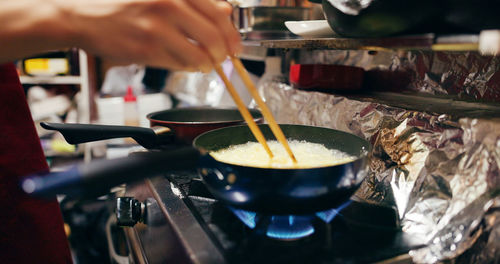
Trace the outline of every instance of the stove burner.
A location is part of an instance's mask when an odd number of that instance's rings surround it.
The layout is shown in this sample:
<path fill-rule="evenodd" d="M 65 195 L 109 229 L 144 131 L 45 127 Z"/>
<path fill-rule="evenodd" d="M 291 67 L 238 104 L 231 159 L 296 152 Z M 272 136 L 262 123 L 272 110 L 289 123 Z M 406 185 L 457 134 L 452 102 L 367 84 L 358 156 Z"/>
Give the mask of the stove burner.
<path fill-rule="evenodd" d="M 268 226 L 266 234 L 268 237 L 280 240 L 294 240 L 309 236 L 314 233 L 314 228 L 311 223 L 311 217 L 307 216 L 295 216 L 289 215 L 287 216 L 271 216 L 271 221 Z"/>
<path fill-rule="evenodd" d="M 290 241 L 293 240 L 297 240 L 311 235 L 316 231 L 313 223 L 315 218 L 319 218 L 326 223 L 330 223 L 339 213 L 342 210 L 349 205 L 353 201 L 349 201 L 336 208 L 323 211 L 308 215 L 282 215 L 270 216 L 244 210 L 232 208 L 230 207 L 231 211 L 248 227 L 264 234 L 268 237 L 273 239 Z"/>

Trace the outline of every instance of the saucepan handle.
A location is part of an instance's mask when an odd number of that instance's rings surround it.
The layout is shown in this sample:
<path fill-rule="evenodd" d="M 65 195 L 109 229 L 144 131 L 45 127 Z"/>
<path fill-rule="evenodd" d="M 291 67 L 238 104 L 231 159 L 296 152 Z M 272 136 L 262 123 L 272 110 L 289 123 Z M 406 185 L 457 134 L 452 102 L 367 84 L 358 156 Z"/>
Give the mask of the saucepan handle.
<path fill-rule="evenodd" d="M 97 160 L 86 164 L 82 163 L 76 165 L 67 171 L 51 173 L 43 175 L 33 175 L 22 180 L 21 185 L 22 189 L 27 193 L 34 196 L 51 198 L 58 194 L 63 194 L 73 197 L 95 197 L 107 193 L 111 188 L 120 184 L 136 181 L 145 178 L 156 176 L 166 171 L 173 170 L 182 170 L 196 168 L 201 153 L 195 147 L 184 147 L 170 151 L 144 152 L 123 158 L 108 160 Z"/>
<path fill-rule="evenodd" d="M 77 144 L 91 142 L 101 140 L 117 138 L 131 137 L 144 147 L 149 148 L 153 148 L 157 146 L 157 136 L 153 129 L 148 128 L 128 126 L 108 125 L 82 124 L 71 124 L 51 123 L 41 122 L 40 125 L 47 130 L 54 130 L 60 132 L 69 144 Z"/>

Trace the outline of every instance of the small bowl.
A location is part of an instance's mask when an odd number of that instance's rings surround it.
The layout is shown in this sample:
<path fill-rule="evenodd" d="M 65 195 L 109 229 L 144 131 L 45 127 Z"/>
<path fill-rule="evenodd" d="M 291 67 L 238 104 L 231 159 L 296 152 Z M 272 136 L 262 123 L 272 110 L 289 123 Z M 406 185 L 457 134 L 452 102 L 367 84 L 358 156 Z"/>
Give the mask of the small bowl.
<path fill-rule="evenodd" d="M 291 32 L 304 38 L 314 38 L 329 37 L 333 37 L 337 35 L 332 29 L 326 20 L 307 20 L 305 21 L 285 21 L 285 25 Z"/>

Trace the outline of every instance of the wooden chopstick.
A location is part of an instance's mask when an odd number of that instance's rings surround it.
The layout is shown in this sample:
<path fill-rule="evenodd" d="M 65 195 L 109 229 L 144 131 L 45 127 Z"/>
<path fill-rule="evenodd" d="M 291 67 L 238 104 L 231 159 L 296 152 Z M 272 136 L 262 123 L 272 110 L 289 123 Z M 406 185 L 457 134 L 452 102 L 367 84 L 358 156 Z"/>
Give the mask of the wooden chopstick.
<path fill-rule="evenodd" d="M 233 64 L 235 68 L 238 72 L 248 90 L 260 108 L 262 113 L 264 117 L 267 121 L 273 133 L 277 139 L 283 146 L 290 157 L 294 163 L 298 163 L 290 147 L 286 138 L 281 129 L 275 120 L 271 112 L 259 94 L 250 77 L 243 65 L 240 59 L 233 56 L 231 58 Z"/>
<path fill-rule="evenodd" d="M 270 157 L 273 158 L 273 154 L 268 145 L 267 141 L 259 128 L 255 122 L 252 116 L 233 86 L 224 73 L 221 66 L 215 66 L 215 70 L 220 77 L 223 81 L 228 91 L 236 104 L 239 111 L 248 125 L 251 131 L 257 140 L 264 148 Z"/>

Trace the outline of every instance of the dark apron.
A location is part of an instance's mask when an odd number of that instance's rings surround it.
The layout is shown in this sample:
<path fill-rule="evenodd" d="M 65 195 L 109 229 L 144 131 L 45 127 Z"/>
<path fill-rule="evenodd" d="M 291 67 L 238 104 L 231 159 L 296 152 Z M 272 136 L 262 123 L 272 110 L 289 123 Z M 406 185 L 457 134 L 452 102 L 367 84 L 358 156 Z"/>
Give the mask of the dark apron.
<path fill-rule="evenodd" d="M 55 264 L 72 262 L 67 240 L 63 228 L 62 216 L 56 200 L 40 200 L 31 198 L 21 192 L 18 186 L 20 179 L 24 176 L 36 172 L 47 171 L 48 167 L 29 110 L 22 87 L 13 64 L 0 65 L 0 263 L 48 263 Z"/>

